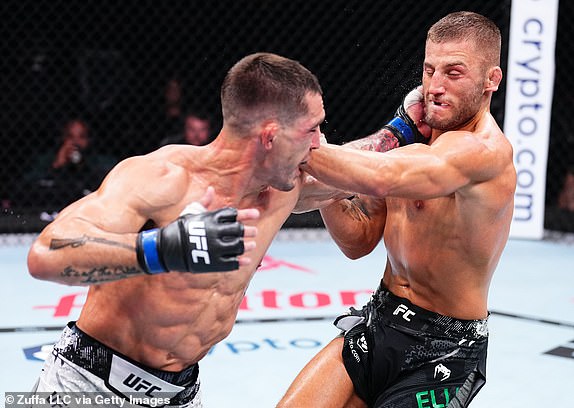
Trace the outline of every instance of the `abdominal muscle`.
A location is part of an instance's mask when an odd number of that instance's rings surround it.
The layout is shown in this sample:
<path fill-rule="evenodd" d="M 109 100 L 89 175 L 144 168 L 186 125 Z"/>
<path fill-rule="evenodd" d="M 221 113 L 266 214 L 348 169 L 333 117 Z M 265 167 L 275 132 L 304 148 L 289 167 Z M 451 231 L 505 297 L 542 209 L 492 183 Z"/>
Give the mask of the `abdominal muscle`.
<path fill-rule="evenodd" d="M 463 225 L 451 207 L 454 202 L 448 198 L 424 201 L 424 211 L 418 210 L 415 204 L 407 200 L 388 200 L 388 214 L 384 237 L 388 258 L 383 280 L 386 287 L 397 296 L 406 298 L 416 305 L 437 313 L 465 320 L 480 319 L 487 317 L 487 308 L 488 286 L 498 259 L 499 249 L 482 243 L 489 241 L 475 229 L 475 236 L 463 233 L 468 227 Z M 447 218 L 444 214 L 451 214 Z"/>
<path fill-rule="evenodd" d="M 210 348 L 229 334 L 232 328 L 249 279 L 244 276 L 250 272 L 241 270 L 230 273 L 193 274 L 173 272 L 156 276 L 143 276 L 92 287 L 77 323 L 80 329 L 112 349 L 140 363 L 152 368 L 169 371 L 179 371 L 196 363 L 209 352 Z M 238 280 L 238 275 L 244 278 Z"/>

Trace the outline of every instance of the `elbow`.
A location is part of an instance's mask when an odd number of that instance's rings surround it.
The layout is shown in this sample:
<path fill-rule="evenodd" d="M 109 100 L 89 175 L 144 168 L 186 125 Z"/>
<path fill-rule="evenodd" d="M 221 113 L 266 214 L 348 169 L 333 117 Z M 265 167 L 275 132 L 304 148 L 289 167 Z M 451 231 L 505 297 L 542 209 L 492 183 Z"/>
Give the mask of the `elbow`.
<path fill-rule="evenodd" d="M 348 258 L 352 260 L 356 260 L 361 258 L 371 253 L 375 246 L 367 245 L 363 245 L 361 246 L 357 246 L 349 247 L 339 246 L 344 255 Z"/>
<path fill-rule="evenodd" d="M 28 272 L 33 278 L 41 280 L 50 280 L 49 268 L 45 260 L 45 256 L 42 255 L 43 251 L 36 242 L 31 248 L 28 254 L 27 261 Z"/>
<path fill-rule="evenodd" d="M 343 254 L 348 258 L 352 260 L 356 260 L 361 258 L 362 256 L 367 255 L 360 251 L 350 250 L 344 250 L 342 249 Z"/>

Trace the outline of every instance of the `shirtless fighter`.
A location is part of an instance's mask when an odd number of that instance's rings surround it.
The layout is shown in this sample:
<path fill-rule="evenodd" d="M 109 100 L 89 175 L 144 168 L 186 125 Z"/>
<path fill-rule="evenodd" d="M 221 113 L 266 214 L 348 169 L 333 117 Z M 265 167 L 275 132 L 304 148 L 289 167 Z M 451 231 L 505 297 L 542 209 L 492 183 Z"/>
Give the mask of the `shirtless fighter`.
<path fill-rule="evenodd" d="M 380 286 L 366 306 L 338 318 L 335 323 L 345 333 L 330 343 L 312 359 L 295 380 L 280 403 L 279 407 L 358 407 L 415 408 L 437 406 L 466 407 L 486 381 L 487 325 L 487 300 L 490 281 L 507 241 L 512 217 L 516 177 L 511 146 L 490 113 L 491 98 L 501 82 L 500 56 L 501 40 L 499 29 L 488 19 L 475 13 L 457 12 L 448 15 L 433 25 L 427 35 L 423 72 L 424 122 L 432 129 L 428 144 L 417 143 L 383 153 L 326 145 L 312 152 L 311 159 L 304 168 L 319 180 L 359 195 L 351 200 L 342 200 L 320 210 L 328 229 L 344 253 L 351 258 L 358 258 L 372 251 L 382 237 L 387 251 L 387 260 Z M 388 146 L 394 143 L 379 140 L 385 135 L 392 139 L 391 132 L 375 134 L 374 146 Z"/>
<path fill-rule="evenodd" d="M 35 391 L 52 393 L 77 391 L 112 392 L 120 396 L 155 397 L 169 400 L 167 406 L 200 407 L 198 363 L 211 347 L 229 334 L 248 284 L 275 235 L 297 204 L 303 177 L 299 167 L 319 145 L 321 124 L 325 117 L 321 89 L 316 77 L 299 63 L 273 54 L 257 53 L 246 57 L 233 66 L 225 77 L 221 91 L 223 127 L 215 141 L 206 146 L 170 145 L 149 154 L 124 160 L 110 172 L 98 190 L 64 209 L 53 223 L 47 226 L 30 249 L 28 260 L 29 271 L 36 278 L 72 285 L 90 285 L 88 295 L 78 320 L 68 324 L 45 365 Z M 211 208 L 232 207 L 206 213 L 201 210 L 179 217 L 188 205 L 203 198 L 202 204 Z M 237 258 L 243 251 L 243 223 L 246 237 L 245 246 L 248 256 Z"/>

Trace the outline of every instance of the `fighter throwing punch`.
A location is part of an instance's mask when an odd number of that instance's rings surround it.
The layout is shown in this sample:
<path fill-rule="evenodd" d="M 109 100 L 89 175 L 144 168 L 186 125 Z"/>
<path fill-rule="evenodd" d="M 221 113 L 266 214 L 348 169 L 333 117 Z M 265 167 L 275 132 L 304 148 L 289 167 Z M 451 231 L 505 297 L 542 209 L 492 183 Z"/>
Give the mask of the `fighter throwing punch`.
<path fill-rule="evenodd" d="M 212 346 L 227 336 L 231 330 L 248 284 L 277 232 L 295 207 L 302 209 L 307 197 L 301 191 L 303 175 L 299 167 L 308 160 L 311 149 L 319 148 L 320 126 L 325 117 L 321 89 L 316 77 L 299 63 L 273 54 L 260 53 L 247 56 L 232 67 L 224 79 L 221 91 L 223 126 L 216 140 L 207 146 L 170 145 L 144 156 L 130 158 L 118 164 L 108 175 L 98 190 L 66 208 L 40 235 L 30 250 L 28 262 L 30 272 L 34 277 L 72 285 L 91 285 L 78 321 L 69 323 L 42 371 L 36 390 L 52 393 L 76 391 L 113 392 L 120 396 L 169 398 L 168 406 L 200 407 L 198 363 Z M 185 210 L 187 204 L 197 201 L 209 208 L 234 207 L 208 212 Z M 325 204 L 342 197 L 325 188 Z M 312 201 L 320 200 L 316 189 Z"/>
<path fill-rule="evenodd" d="M 280 403 L 279 407 L 355 407 L 416 408 L 436 406 L 466 407 L 486 382 L 487 322 L 488 315 L 487 300 L 490 281 L 507 241 L 512 217 L 516 177 L 511 146 L 490 113 L 490 102 L 502 79 L 500 64 L 501 35 L 493 21 L 475 13 L 457 12 L 446 16 L 431 27 L 427 37 L 422 79 L 423 104 L 408 110 L 414 122 L 397 119 L 399 130 L 416 132 L 412 125 L 422 119 L 431 129 L 428 144 L 417 143 L 382 153 L 326 145 L 313 152 L 306 169 L 319 180 L 360 194 L 352 200 L 342 200 L 321 210 L 327 228 L 344 253 L 351 258 L 358 258 L 372 251 L 383 237 L 388 260 L 379 287 L 365 308 L 337 318 L 336 324 L 343 332 L 312 359 L 295 380 Z M 372 138 L 356 143 L 361 147 L 380 151 L 397 145 L 396 137 L 383 130 Z"/>

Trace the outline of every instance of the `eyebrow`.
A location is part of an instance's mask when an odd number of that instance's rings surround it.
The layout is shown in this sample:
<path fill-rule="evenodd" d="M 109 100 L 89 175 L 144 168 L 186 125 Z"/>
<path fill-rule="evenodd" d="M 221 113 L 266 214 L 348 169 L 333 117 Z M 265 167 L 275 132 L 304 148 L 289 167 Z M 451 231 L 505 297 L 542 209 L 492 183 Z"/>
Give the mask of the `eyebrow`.
<path fill-rule="evenodd" d="M 466 63 L 465 63 L 461 61 L 456 61 L 445 64 L 445 65 L 448 69 L 448 67 L 461 66 L 465 67 L 467 66 Z M 424 64 L 425 67 L 434 67 L 435 65 L 425 61 Z"/>
<path fill-rule="evenodd" d="M 323 116 L 322 120 L 318 121 L 312 126 L 310 128 L 312 129 L 317 127 L 321 125 L 326 122 L 326 118 L 324 117 Z"/>

